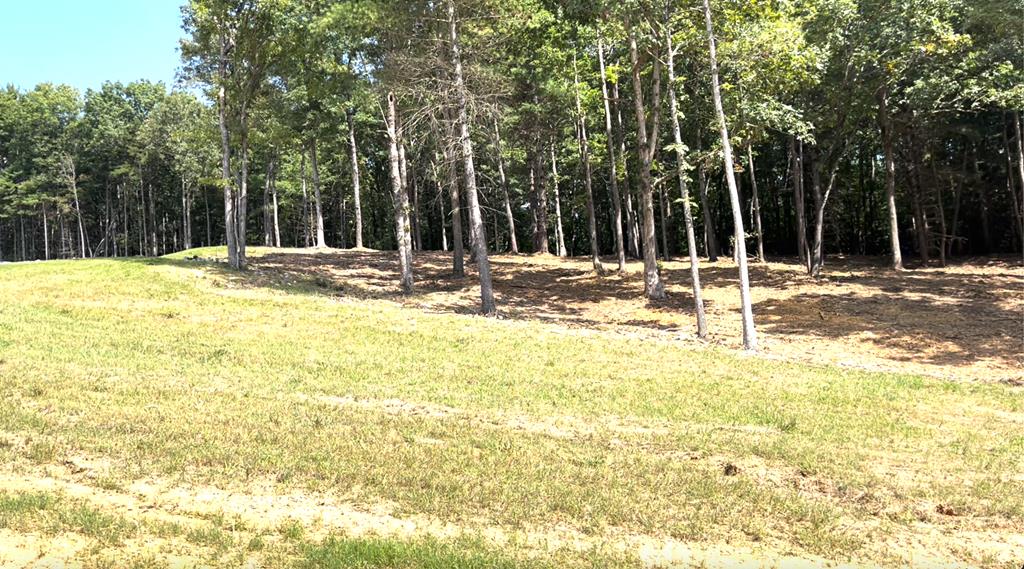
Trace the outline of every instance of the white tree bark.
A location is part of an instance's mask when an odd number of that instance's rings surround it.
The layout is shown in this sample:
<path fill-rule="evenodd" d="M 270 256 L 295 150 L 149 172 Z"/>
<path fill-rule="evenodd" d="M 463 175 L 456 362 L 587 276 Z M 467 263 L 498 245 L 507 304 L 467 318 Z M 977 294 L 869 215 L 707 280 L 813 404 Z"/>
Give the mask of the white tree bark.
<path fill-rule="evenodd" d="M 389 141 L 390 173 L 393 193 L 396 234 L 396 241 L 399 255 L 400 273 L 400 284 L 403 292 L 407 294 L 413 292 L 414 280 L 412 262 L 412 254 L 411 231 L 409 219 L 409 211 L 410 207 L 407 193 L 402 180 L 399 149 L 400 143 L 398 131 L 397 104 L 394 92 L 388 92 L 387 97 L 388 106 L 387 113 L 387 130 Z"/>
<path fill-rule="evenodd" d="M 703 339 L 707 337 L 708 331 L 702 292 L 699 267 L 699 254 L 697 248 L 692 211 L 685 170 L 686 157 L 679 120 L 680 116 L 675 87 L 674 49 L 672 43 L 671 31 L 667 36 L 669 92 L 670 111 L 672 116 L 671 122 L 677 159 L 677 173 L 682 202 L 690 265 L 692 290 L 697 321 L 698 337 Z"/>
<path fill-rule="evenodd" d="M 486 235 L 477 193 L 476 177 L 473 148 L 467 109 L 467 95 L 464 80 L 454 0 L 449 0 L 448 5 L 449 26 L 452 63 L 457 102 L 458 119 L 466 191 L 470 217 L 471 231 L 475 257 L 478 267 L 481 295 L 482 312 L 486 315 L 495 315 L 497 312 L 494 295 Z"/>
<path fill-rule="evenodd" d="M 708 39 L 712 84 L 712 93 L 720 129 L 727 186 L 728 186 L 733 215 L 739 272 L 743 327 L 743 340 L 744 348 L 749 351 L 756 351 L 758 344 L 756 329 L 754 325 L 743 224 L 743 214 L 736 182 L 732 149 L 729 137 L 728 127 L 721 96 L 715 41 L 709 0 L 703 0 L 705 20 Z"/>

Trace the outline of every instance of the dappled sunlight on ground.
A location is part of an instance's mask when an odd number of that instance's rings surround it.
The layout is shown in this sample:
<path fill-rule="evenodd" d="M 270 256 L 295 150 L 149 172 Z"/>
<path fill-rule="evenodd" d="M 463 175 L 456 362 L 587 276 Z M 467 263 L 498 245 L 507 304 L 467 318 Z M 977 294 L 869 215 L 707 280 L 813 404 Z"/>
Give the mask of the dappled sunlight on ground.
<path fill-rule="evenodd" d="M 897 273 L 885 269 L 883 259 L 831 258 L 823 279 L 808 278 L 795 263 L 752 264 L 751 275 L 755 315 L 765 356 L 809 362 L 973 380 L 1024 381 L 1024 272 L 1020 264 L 1006 259 L 973 260 L 943 268 L 921 269 Z M 630 262 L 626 274 L 593 272 L 587 260 L 539 256 L 492 256 L 496 293 L 502 317 L 554 322 L 566 327 L 697 343 L 688 263 L 677 260 L 662 264 L 669 298 L 655 303 L 644 299 L 640 262 Z M 452 279 L 450 254 L 425 252 L 415 254 L 416 293 L 403 297 L 397 286 L 397 257 L 388 251 L 288 250 L 259 252 L 247 277 L 233 276 L 235 283 L 278 284 L 284 286 L 304 282 L 343 298 L 388 300 L 432 312 L 474 313 L 478 307 L 474 268 L 467 260 L 467 278 Z M 731 348 L 740 348 L 739 294 L 735 265 L 727 260 L 703 264 L 701 273 L 711 333 L 708 342 Z"/>

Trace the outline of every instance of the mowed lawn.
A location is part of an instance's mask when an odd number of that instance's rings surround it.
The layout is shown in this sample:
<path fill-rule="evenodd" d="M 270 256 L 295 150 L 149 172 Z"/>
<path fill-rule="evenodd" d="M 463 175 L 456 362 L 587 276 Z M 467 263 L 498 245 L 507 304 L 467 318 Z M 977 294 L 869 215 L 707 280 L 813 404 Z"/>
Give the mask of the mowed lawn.
<path fill-rule="evenodd" d="M 421 312 L 386 300 L 351 300 L 313 281 L 261 287 L 259 278 L 177 256 L 169 260 L 106 260 L 0 265 L 0 567 L 79 565 L 90 567 L 482 567 L 807 565 L 1019 567 L 1024 560 L 1024 392 L 1018 387 L 804 366 L 716 349 L 692 350 L 675 344 L 537 323 Z"/>

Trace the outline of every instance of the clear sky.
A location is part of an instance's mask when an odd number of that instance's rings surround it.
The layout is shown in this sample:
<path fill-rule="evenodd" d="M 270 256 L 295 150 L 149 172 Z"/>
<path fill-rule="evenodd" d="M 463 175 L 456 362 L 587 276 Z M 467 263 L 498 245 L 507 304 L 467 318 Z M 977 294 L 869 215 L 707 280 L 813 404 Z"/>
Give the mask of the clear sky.
<path fill-rule="evenodd" d="M 178 40 L 182 37 L 180 10 L 184 0 L 0 0 L 0 86 L 12 83 L 20 88 L 29 89 L 41 82 L 65 83 L 80 89 L 97 88 L 106 80 L 127 82 L 140 79 L 173 83 L 179 64 Z"/>

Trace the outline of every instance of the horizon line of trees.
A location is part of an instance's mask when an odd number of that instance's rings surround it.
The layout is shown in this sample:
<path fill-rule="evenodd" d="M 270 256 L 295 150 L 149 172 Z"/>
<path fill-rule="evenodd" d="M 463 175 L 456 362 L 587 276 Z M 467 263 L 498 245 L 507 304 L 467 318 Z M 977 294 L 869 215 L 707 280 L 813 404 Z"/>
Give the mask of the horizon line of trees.
<path fill-rule="evenodd" d="M 887 255 L 896 270 L 912 255 L 924 266 L 956 256 L 1024 251 L 1024 50 L 1010 0 L 792 0 L 723 2 L 707 0 L 462 0 L 391 2 L 384 0 L 191 0 L 183 9 L 182 82 L 203 97 L 150 82 L 110 83 L 82 94 L 62 84 L 0 91 L 0 260 L 160 255 L 200 245 L 227 245 L 231 266 L 244 268 L 247 245 L 398 249 L 403 290 L 414 290 L 413 251 L 451 250 L 453 276 L 464 276 L 466 249 L 480 279 L 482 312 L 496 312 L 488 258 L 493 252 L 587 255 L 597 271 L 624 270 L 627 258 L 643 259 L 646 297 L 665 297 L 658 260 L 689 256 L 699 335 L 705 335 L 698 260 L 732 256 L 741 275 L 745 345 L 757 347 L 745 267 L 748 258 L 797 257 L 809 275 L 820 276 L 829 253 Z"/>

